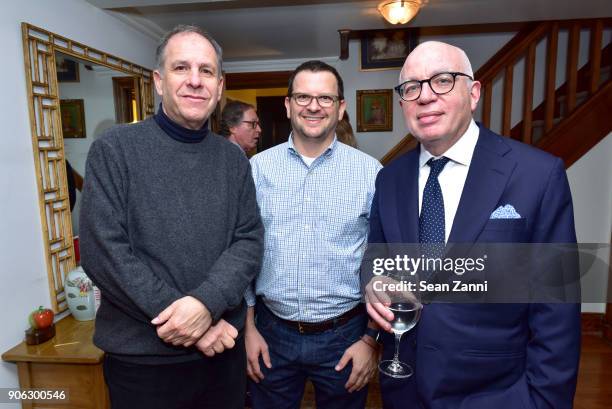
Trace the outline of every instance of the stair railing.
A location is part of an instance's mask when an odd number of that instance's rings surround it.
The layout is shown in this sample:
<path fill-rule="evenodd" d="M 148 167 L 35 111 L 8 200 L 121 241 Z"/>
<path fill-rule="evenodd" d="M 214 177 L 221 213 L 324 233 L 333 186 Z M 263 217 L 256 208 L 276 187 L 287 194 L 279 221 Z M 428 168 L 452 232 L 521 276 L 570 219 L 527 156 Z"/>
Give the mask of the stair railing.
<path fill-rule="evenodd" d="M 588 94 L 592 95 L 601 87 L 600 82 L 602 55 L 603 26 L 610 26 L 611 19 L 593 19 L 591 20 L 574 20 L 541 22 L 528 25 L 476 72 L 475 78 L 482 83 L 481 99 L 482 107 L 482 122 L 486 127 L 491 127 L 491 114 L 494 107 L 493 92 L 493 83 L 503 74 L 503 89 L 501 121 L 501 134 L 511 137 L 512 125 L 512 110 L 515 65 L 524 59 L 523 102 L 520 140 L 529 144 L 533 144 L 533 103 L 536 61 L 536 47 L 541 40 L 546 40 L 545 90 L 544 101 L 545 107 L 543 137 L 555 127 L 555 115 L 560 110 L 556 108 L 557 97 L 556 76 L 558 62 L 559 34 L 560 29 L 568 29 L 565 91 L 566 93 L 562 112 L 566 118 L 577 108 L 579 46 L 581 30 L 588 29 L 590 34 L 589 51 Z"/>

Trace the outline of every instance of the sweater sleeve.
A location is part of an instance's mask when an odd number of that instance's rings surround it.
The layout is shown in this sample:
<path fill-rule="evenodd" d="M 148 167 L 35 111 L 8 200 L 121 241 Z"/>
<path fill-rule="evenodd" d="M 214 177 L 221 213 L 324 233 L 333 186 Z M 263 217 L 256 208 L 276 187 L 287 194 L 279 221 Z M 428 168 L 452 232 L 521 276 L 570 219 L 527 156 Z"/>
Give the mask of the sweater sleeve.
<path fill-rule="evenodd" d="M 214 321 L 218 320 L 226 310 L 233 310 L 242 303 L 245 291 L 259 271 L 262 262 L 264 231 L 256 199 L 256 194 L 249 163 L 242 157 L 237 172 L 239 186 L 237 220 L 230 244 L 212 266 L 203 282 L 188 294 L 195 297 L 205 304 L 211 313 Z"/>
<path fill-rule="evenodd" d="M 128 174 L 125 159 L 111 144 L 106 138 L 102 138 L 93 143 L 88 155 L 80 216 L 80 231 L 82 264 L 86 272 L 100 289 L 104 299 L 111 303 L 131 317 L 144 322 L 148 322 L 174 301 L 184 296 L 177 289 L 172 287 L 162 280 L 144 263 L 133 253 L 128 235 L 127 222 L 127 198 Z"/>

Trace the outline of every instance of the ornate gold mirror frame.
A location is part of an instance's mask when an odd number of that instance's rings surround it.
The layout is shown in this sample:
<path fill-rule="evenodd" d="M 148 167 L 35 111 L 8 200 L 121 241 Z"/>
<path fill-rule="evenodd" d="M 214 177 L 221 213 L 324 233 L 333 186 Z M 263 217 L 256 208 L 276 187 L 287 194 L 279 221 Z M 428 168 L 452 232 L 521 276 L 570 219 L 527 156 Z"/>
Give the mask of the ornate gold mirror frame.
<path fill-rule="evenodd" d="M 22 23 L 22 30 L 27 87 L 29 99 L 28 104 L 35 165 L 49 285 L 52 307 L 55 312 L 61 312 L 67 309 L 66 296 L 64 290 L 64 276 L 75 267 L 74 248 L 65 161 L 55 56 L 56 51 L 138 77 L 140 88 L 140 110 L 145 118 L 154 113 L 153 78 L 151 70 L 26 23 Z"/>

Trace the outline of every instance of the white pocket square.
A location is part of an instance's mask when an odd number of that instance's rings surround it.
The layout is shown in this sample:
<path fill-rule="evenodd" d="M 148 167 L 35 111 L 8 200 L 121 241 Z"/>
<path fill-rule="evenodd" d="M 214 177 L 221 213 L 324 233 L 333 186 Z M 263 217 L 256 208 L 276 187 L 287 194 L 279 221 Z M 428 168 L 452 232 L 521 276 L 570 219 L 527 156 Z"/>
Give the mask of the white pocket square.
<path fill-rule="evenodd" d="M 509 204 L 499 207 L 490 214 L 490 219 L 520 219 L 521 215 L 517 212 L 513 206 Z"/>

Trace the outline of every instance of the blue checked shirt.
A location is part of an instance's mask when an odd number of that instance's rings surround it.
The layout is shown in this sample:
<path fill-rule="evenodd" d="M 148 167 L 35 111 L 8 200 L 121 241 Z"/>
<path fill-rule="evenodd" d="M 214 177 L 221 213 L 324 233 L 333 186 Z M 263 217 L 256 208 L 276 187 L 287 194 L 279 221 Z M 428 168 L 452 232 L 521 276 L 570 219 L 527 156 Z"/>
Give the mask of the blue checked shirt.
<path fill-rule="evenodd" d="M 267 307 L 277 316 L 291 321 L 318 322 L 336 317 L 356 306 L 361 300 L 359 269 L 367 241 L 370 210 L 375 188 L 376 175 L 382 166 L 377 160 L 360 151 L 334 140 L 328 149 L 308 167 L 296 150 L 290 136 L 289 141 L 258 154 L 250 160 L 257 193 L 257 199 L 265 229 L 265 249 L 262 268 L 254 283 L 254 287 L 247 290 L 245 297 L 249 306 L 255 305 L 255 294 L 262 297 Z"/>

